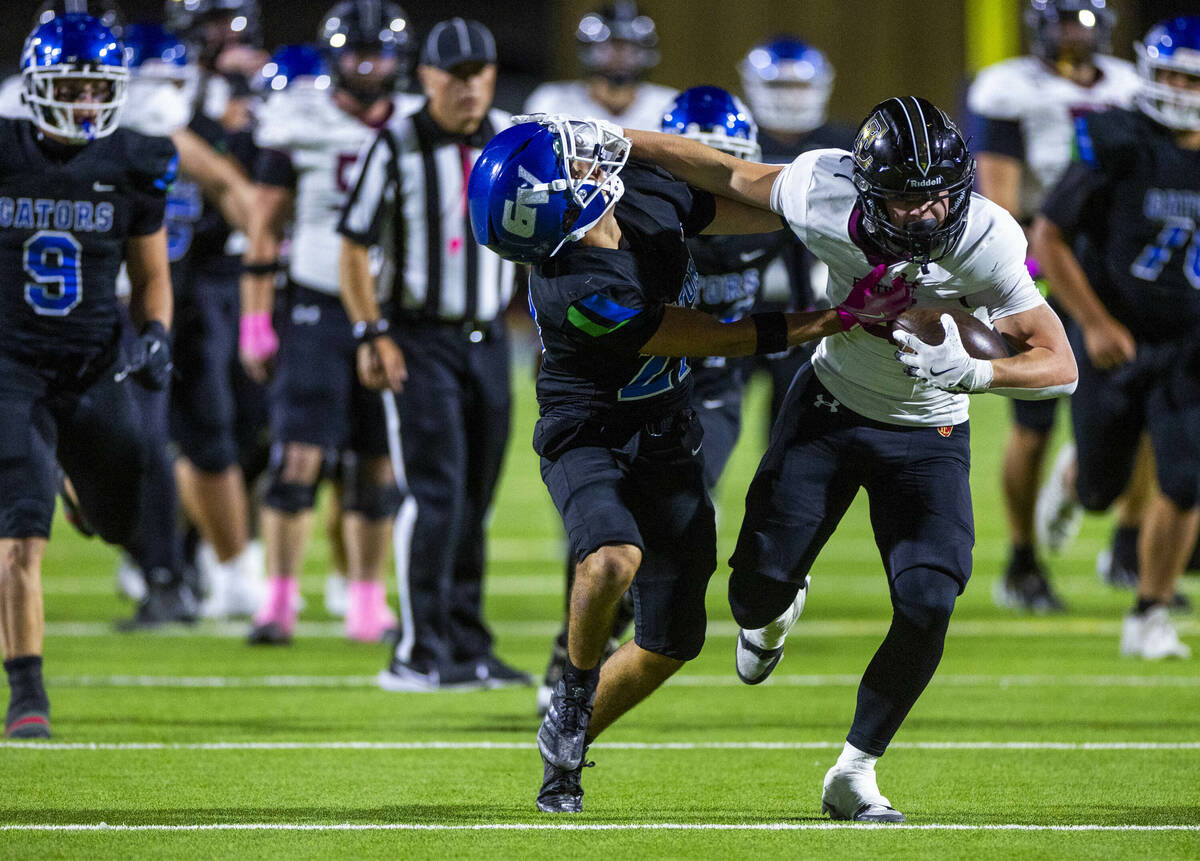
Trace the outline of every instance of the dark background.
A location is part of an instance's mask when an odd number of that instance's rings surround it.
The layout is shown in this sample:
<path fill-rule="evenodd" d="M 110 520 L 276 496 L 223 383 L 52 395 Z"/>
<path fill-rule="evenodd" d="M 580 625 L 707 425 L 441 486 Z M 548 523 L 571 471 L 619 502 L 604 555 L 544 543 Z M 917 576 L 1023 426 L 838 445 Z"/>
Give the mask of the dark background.
<path fill-rule="evenodd" d="M 830 114 L 854 125 L 876 101 L 897 93 L 917 93 L 945 105 L 959 105 L 970 71 L 967 66 L 965 37 L 968 9 L 982 0 L 654 0 L 641 0 L 641 9 L 655 19 L 660 36 L 661 63 L 651 80 L 681 88 L 707 82 L 738 91 L 737 63 L 754 43 L 773 33 L 795 33 L 824 51 L 838 71 Z M 497 105 L 517 111 L 525 94 L 541 80 L 575 77 L 577 73 L 573 32 L 582 14 L 601 5 L 601 0 L 409 0 L 403 3 L 416 33 L 423 36 L 436 21 L 456 15 L 478 19 L 492 29 L 499 46 L 501 74 Z M 260 0 L 265 46 L 311 41 L 333 0 Z M 1109 0 L 1119 15 L 1114 54 L 1132 60 L 1131 44 L 1159 19 L 1183 13 L 1197 14 L 1200 0 Z M 40 0 L 0 0 L 4 23 L 0 30 L 0 70 L 16 72 L 22 44 Z M 161 19 L 163 0 L 120 0 L 129 21 Z M 1027 0 L 998 0 L 1010 6 L 1014 22 L 1019 20 Z"/>

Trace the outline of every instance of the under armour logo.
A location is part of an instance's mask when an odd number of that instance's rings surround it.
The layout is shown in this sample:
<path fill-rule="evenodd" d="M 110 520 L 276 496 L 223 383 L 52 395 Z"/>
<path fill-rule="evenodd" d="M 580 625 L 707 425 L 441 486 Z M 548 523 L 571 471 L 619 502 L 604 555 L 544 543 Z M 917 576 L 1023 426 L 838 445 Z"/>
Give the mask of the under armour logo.
<path fill-rule="evenodd" d="M 836 399 L 829 401 L 825 400 L 822 394 L 819 393 L 812 405 L 818 407 L 827 407 L 831 413 L 837 413 L 840 402 Z"/>

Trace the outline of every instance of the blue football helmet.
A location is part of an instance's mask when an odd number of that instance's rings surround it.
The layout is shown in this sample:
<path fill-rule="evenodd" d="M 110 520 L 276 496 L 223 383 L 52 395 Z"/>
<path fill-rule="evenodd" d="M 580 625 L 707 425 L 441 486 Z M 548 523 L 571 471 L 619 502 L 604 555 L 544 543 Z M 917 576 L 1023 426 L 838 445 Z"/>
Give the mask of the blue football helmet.
<path fill-rule="evenodd" d="M 1156 121 L 1170 128 L 1181 130 L 1200 130 L 1200 93 L 1158 81 L 1159 71 L 1170 71 L 1200 78 L 1200 16 L 1182 16 L 1157 23 L 1141 42 L 1135 44 L 1138 68 L 1142 81 L 1136 102 L 1139 109 Z"/>
<path fill-rule="evenodd" d="M 266 94 L 283 90 L 296 84 L 305 83 L 317 89 L 327 89 L 331 83 L 329 69 L 324 56 L 318 48 L 309 44 L 284 45 L 276 50 L 251 83 L 252 88 L 259 92 Z"/>
<path fill-rule="evenodd" d="M 122 41 L 125 47 L 127 64 L 132 74 L 139 77 L 160 79 L 184 82 L 190 79 L 187 47 L 178 37 L 168 32 L 158 24 L 142 22 L 127 26 Z"/>
<path fill-rule="evenodd" d="M 764 129 L 787 133 L 805 133 L 822 125 L 826 120 L 828 104 L 834 81 L 834 69 L 822 52 L 797 38 L 790 36 L 778 36 L 753 47 L 738 66 L 743 92 L 754 116 Z"/>
<path fill-rule="evenodd" d="M 129 72 L 123 44 L 96 18 L 79 12 L 55 16 L 35 29 L 26 40 L 21 61 L 25 100 L 36 126 L 43 132 L 75 144 L 83 144 L 112 134 L 118 126 L 129 78 Z M 94 85 L 102 100 L 82 102 L 63 96 L 62 88 L 80 86 L 73 82 L 87 82 Z"/>
<path fill-rule="evenodd" d="M 664 113 L 661 127 L 663 132 L 682 135 L 742 159 L 760 160 L 761 148 L 757 141 L 757 127 L 749 112 L 740 100 L 721 88 L 713 86 L 695 86 L 679 94 Z"/>
<path fill-rule="evenodd" d="M 57 0 L 44 0 L 35 14 L 34 28 L 46 23 L 55 16 L 71 12 L 84 11 L 81 6 L 86 6 L 86 12 L 96 18 L 119 38 L 123 39 L 124 35 L 125 18 L 115 0 Z"/>
<path fill-rule="evenodd" d="M 500 132 L 485 146 L 470 175 L 468 187 L 469 215 L 476 240 L 506 259 L 522 263 L 538 263 L 554 255 L 567 243 L 578 240 L 615 206 L 625 190 L 619 175 L 629 155 L 630 141 L 613 131 L 613 126 L 595 121 L 546 116 L 535 122 L 522 123 Z"/>

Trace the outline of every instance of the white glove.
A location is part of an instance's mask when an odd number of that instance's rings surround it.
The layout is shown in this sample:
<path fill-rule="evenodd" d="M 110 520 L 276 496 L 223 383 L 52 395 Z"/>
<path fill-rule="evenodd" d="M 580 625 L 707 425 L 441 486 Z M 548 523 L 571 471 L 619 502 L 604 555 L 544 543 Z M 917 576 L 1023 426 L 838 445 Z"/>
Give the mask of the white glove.
<path fill-rule="evenodd" d="M 925 343 L 912 333 L 900 330 L 895 331 L 892 338 L 902 347 L 912 352 L 896 351 L 896 358 L 906 366 L 906 373 L 929 383 L 943 390 L 957 393 L 986 391 L 992 382 L 994 371 L 990 361 L 972 358 L 963 346 L 957 325 L 951 315 L 943 314 L 940 319 L 945 335 L 941 344 L 936 346 Z"/>

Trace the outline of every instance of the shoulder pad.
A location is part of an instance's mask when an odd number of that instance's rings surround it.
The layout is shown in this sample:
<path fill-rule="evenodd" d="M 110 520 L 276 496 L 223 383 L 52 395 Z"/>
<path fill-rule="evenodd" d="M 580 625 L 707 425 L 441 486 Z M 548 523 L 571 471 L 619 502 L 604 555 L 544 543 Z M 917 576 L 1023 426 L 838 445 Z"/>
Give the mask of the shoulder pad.
<path fill-rule="evenodd" d="M 990 119 L 1007 120 L 1018 120 L 1030 104 L 1036 104 L 1036 83 L 1027 58 L 1019 57 L 1005 60 L 982 69 L 969 87 L 967 101 L 968 109 L 973 113 Z"/>
<path fill-rule="evenodd" d="M 140 191 L 153 195 L 165 195 L 177 177 L 179 166 L 179 158 L 175 146 L 169 138 L 144 135 L 128 129 L 118 129 L 115 134 L 121 137 L 128 171 L 135 187 Z"/>
<path fill-rule="evenodd" d="M 282 150 L 288 150 L 301 145 L 315 137 L 313 133 L 325 120 L 330 104 L 330 92 L 312 87 L 296 86 L 271 95 L 259 111 L 257 128 L 255 132 L 255 143 L 261 147 Z"/>

